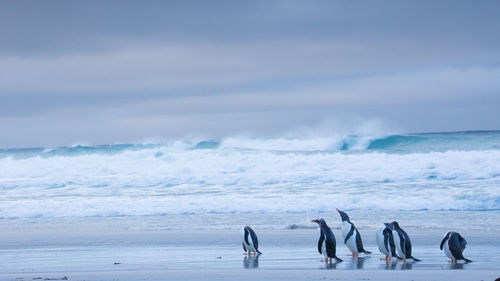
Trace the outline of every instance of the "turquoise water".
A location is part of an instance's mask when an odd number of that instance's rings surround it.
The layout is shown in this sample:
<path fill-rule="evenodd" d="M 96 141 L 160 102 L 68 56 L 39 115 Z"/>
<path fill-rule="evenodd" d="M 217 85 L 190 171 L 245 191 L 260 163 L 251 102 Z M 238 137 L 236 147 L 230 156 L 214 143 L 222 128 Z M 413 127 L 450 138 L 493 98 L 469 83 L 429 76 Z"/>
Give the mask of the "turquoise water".
<path fill-rule="evenodd" d="M 95 145 L 76 145 L 67 147 L 6 149 L 0 150 L 0 219 L 23 218 L 151 216 L 213 214 L 319 213 L 335 211 L 335 209 L 392 211 L 409 210 L 450 211 L 500 211 L 500 131 L 470 132 L 379 135 L 354 135 L 319 137 L 286 137 L 266 139 L 262 138 L 230 137 L 218 140 L 196 139 L 158 143 Z"/>

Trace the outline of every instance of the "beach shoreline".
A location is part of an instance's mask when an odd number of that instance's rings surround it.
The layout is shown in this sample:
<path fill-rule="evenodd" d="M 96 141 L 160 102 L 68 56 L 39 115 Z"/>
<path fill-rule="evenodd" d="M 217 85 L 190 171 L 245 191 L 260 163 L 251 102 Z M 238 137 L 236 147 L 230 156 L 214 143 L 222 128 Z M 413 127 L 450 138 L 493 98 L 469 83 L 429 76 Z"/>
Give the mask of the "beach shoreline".
<path fill-rule="evenodd" d="M 500 269 L 500 259 L 495 255 L 499 251 L 498 236 L 494 230 L 485 231 L 474 229 L 467 229 L 461 232 L 470 242 L 463 255 L 475 261 L 467 264 L 452 265 L 439 249 L 439 244 L 444 234 L 445 228 L 420 229 L 413 227 L 406 228 L 412 240 L 414 256 L 420 258 L 422 262 L 404 262 L 393 261 L 386 264 L 376 246 L 373 227 L 364 227 L 360 229 L 366 249 L 372 251 L 371 255 L 356 258 L 348 257 L 348 249 L 343 243 L 338 221 L 332 219 L 331 224 L 337 239 L 337 253 L 344 261 L 334 265 L 327 265 L 319 261 L 323 258 L 317 251 L 318 228 L 306 226 L 295 228 L 260 229 L 259 225 L 253 226 L 259 238 L 259 249 L 264 253 L 258 258 L 243 256 L 238 228 L 227 229 L 216 225 L 212 228 L 198 229 L 176 225 L 167 218 L 136 218 L 120 218 L 40 219 L 0 221 L 0 230 L 4 234 L 0 239 L 3 246 L 0 250 L 0 280 L 36 280 L 32 278 L 61 278 L 65 276 L 70 280 L 243 280 L 251 279 L 268 280 L 388 280 L 487 280 L 494 280 Z M 163 220 L 171 223 L 171 228 L 161 226 Z M 270 219 L 263 214 L 260 219 Z M 185 216 L 186 221 L 193 216 Z M 238 216 L 243 221 L 245 216 Z"/>

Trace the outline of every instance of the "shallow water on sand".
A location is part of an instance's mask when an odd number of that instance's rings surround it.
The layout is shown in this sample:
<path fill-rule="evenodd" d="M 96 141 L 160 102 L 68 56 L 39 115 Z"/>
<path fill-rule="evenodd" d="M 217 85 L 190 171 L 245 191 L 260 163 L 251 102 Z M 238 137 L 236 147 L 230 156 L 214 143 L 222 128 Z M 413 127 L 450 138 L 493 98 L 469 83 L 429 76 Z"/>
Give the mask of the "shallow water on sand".
<path fill-rule="evenodd" d="M 471 263 L 449 264 L 444 254 L 435 247 L 417 245 L 414 255 L 423 260 L 419 262 L 403 262 L 397 261 L 387 262 L 379 259 L 383 256 L 375 251 L 375 245 L 368 243 L 366 247 L 373 250 L 373 254 L 356 258 L 349 257 L 344 245 L 338 245 L 338 255 L 345 261 L 334 264 L 325 264 L 319 260 L 323 257 L 315 251 L 315 245 L 302 246 L 264 247 L 265 253 L 258 257 L 249 257 L 242 254 L 242 249 L 234 246 L 177 246 L 173 245 L 137 246 L 87 246 L 83 247 L 35 248 L 0 250 L 2 258 L 0 265 L 0 272 L 5 273 L 50 272 L 69 272 L 102 271 L 137 270 L 191 269 L 215 268 L 222 269 L 252 268 L 257 269 L 302 269 L 375 270 L 463 270 L 500 269 L 499 260 L 496 254 L 499 248 L 486 244 L 477 244 L 471 249 L 466 250 L 467 257 L 475 260 Z"/>
<path fill-rule="evenodd" d="M 438 214 L 431 215 L 401 214 L 401 222 L 408 223 L 408 227 L 402 224 L 412 239 L 414 256 L 423 262 L 384 262 L 376 247 L 374 234 L 376 225 L 368 226 L 364 219 L 357 219 L 366 249 L 372 251 L 372 255 L 356 258 L 348 257 L 348 250 L 342 242 L 339 219 L 330 214 L 315 214 L 330 218 L 329 222 L 337 238 L 337 255 L 345 261 L 330 266 L 320 262 L 322 257 L 317 251 L 318 228 L 303 221 L 314 214 L 286 217 L 279 226 L 271 224 L 251 224 L 257 233 L 262 254 L 259 258 L 243 256 L 237 224 L 196 228 L 192 227 L 194 222 L 202 221 L 208 217 L 180 216 L 177 220 L 155 217 L 94 218 L 80 219 L 41 219 L 0 221 L 0 230 L 3 234 L 0 238 L 0 272 L 15 274 L 39 272 L 64 272 L 152 270 L 207 269 L 280 269 L 293 270 L 298 269 L 319 270 L 323 269 L 356 270 L 500 270 L 500 259 L 497 254 L 500 250 L 499 237 L 496 230 L 483 230 L 473 227 L 459 232 L 469 241 L 464 255 L 475 262 L 467 264 L 450 265 L 445 254 L 439 250 L 439 244 L 446 230 L 442 227 L 420 227 L 411 224 L 419 221 L 411 216 L 420 217 L 421 225 L 428 225 L 420 216 L 429 217 L 429 223 L 439 218 Z M 264 215 L 259 218 L 234 215 L 231 219 L 224 215 L 216 220 L 231 222 L 275 222 L 279 216 Z M 467 215 L 461 223 L 466 223 L 474 217 L 493 217 L 498 214 L 483 214 Z M 452 224 L 459 226 L 461 221 L 457 216 Z M 353 213 L 351 219 L 361 214 Z M 216 218 L 212 217 L 208 220 L 213 222 Z M 450 224 L 444 220 L 441 225 Z M 439 214 L 446 217 L 450 214 Z"/>

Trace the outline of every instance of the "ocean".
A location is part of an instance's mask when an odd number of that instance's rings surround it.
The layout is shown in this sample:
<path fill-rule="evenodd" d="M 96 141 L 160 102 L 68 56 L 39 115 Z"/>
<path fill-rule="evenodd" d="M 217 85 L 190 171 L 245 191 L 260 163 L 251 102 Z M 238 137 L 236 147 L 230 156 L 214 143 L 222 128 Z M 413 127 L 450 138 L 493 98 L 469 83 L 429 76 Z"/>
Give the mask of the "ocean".
<path fill-rule="evenodd" d="M 500 211 L 500 131 L 472 131 L 466 132 L 382 135 L 348 135 L 336 137 L 294 137 L 270 138 L 229 137 L 219 140 L 196 139 L 158 143 L 94 145 L 76 145 L 64 147 L 6 149 L 0 150 L 0 219 L 108 217 L 231 214 L 307 214 L 335 212 L 336 208 L 351 211 Z"/>
<path fill-rule="evenodd" d="M 0 151 L 0 280 L 30 280 L 36 278 L 61 278 L 66 275 L 72 280 L 143 280 L 144 275 L 161 280 L 179 273 L 177 280 L 206 278 L 206 269 L 218 277 L 234 271 L 239 275 L 251 268 L 268 269 L 260 272 L 288 272 L 291 276 L 304 271 L 327 278 L 329 274 L 321 269 L 368 270 L 370 279 L 374 271 L 430 271 L 440 279 L 455 280 L 457 276 L 482 276 L 485 281 L 498 273 L 498 231 L 500 224 L 500 131 L 420 134 L 379 135 L 350 135 L 335 137 L 285 137 L 272 139 L 236 137 L 213 140 L 201 139 L 137 144 L 77 145 L 65 147 L 6 149 Z M 383 223 L 397 220 L 412 238 L 413 255 L 423 260 L 418 263 L 382 262 L 375 243 L 375 229 Z M 332 267 L 319 262 L 321 256 L 317 251 L 318 229 L 311 219 L 324 218 L 336 235 L 338 253 L 346 261 Z M 341 220 L 336 208 L 346 211 L 362 235 L 365 248 L 373 252 L 369 257 L 347 258 L 348 250 L 342 242 Z M 469 241 L 464 255 L 475 262 L 468 264 L 449 265 L 439 246 L 442 236 L 452 230 L 460 233 Z M 258 234 L 262 257 L 253 260 L 242 255 L 239 227 L 250 225 Z M 418 279 L 419 273 L 405 273 L 400 279 Z M 447 273 L 449 269 L 467 269 L 471 273 Z"/>

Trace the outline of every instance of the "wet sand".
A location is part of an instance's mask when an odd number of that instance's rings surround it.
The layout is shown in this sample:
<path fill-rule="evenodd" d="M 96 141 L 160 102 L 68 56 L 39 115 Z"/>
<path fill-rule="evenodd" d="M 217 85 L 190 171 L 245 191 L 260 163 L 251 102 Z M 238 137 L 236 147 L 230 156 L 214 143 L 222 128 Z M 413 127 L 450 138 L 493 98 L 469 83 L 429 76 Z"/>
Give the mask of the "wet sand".
<path fill-rule="evenodd" d="M 123 224 L 104 224 L 97 219 L 56 228 L 57 222 L 52 221 L 48 224 L 42 220 L 15 227 L 4 224 L 0 225 L 3 235 L 0 240 L 3 246 L 0 250 L 0 280 L 33 280 L 37 278 L 61 278 L 65 276 L 70 280 L 243 280 L 251 279 L 268 280 L 440 280 L 493 280 L 500 276 L 500 260 L 496 253 L 500 252 L 497 233 L 472 230 L 463 232 L 469 243 L 464 255 L 475 262 L 467 264 L 450 265 L 445 255 L 438 249 L 443 230 L 427 230 L 407 229 L 414 245 L 414 255 L 423 262 L 384 262 L 375 244 L 374 229 L 368 228 L 361 229 L 365 247 L 374 254 L 357 258 L 348 257 L 348 249 L 340 242 L 337 246 L 338 255 L 345 261 L 330 266 L 319 261 L 323 258 L 317 251 L 318 230 L 314 228 L 306 229 L 293 229 L 257 230 L 263 255 L 256 258 L 243 255 L 238 231 L 234 229 L 190 230 L 186 231 L 163 229 L 116 227 Z M 334 229 L 337 240 L 341 241 L 340 230 Z"/>
<path fill-rule="evenodd" d="M 468 271 L 464 272 L 448 271 L 423 270 L 415 271 L 394 271 L 388 272 L 371 270 L 361 271 L 337 271 L 303 270 L 264 270 L 252 271 L 240 269 L 208 269 L 199 270 L 144 270 L 138 271 L 74 272 L 69 275 L 67 280 L 122 280 L 126 281 L 149 280 L 369 280 L 373 281 L 392 280 L 436 281 L 445 280 L 469 281 L 472 280 L 494 280 L 499 276 L 498 271 L 491 270 L 485 271 Z M 65 280 L 63 276 L 59 273 L 45 273 L 37 274 L 27 273 L 24 278 L 17 278 L 18 275 L 0 274 L 1 280 L 34 280 L 34 278 L 43 278 L 60 279 Z"/>

